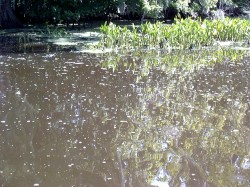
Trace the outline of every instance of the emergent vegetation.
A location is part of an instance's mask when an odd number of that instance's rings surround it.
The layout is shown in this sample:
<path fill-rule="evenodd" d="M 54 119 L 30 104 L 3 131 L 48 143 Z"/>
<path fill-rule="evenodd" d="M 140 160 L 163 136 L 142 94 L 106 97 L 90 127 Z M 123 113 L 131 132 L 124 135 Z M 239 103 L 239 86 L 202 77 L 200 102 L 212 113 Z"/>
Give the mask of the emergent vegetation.
<path fill-rule="evenodd" d="M 249 42 L 250 38 L 250 21 L 241 19 L 233 19 L 227 18 L 225 19 L 196 21 L 189 18 L 187 19 L 175 19 L 175 23 L 171 25 L 158 22 L 154 24 L 148 22 L 138 27 L 133 25 L 130 29 L 126 26 L 122 27 L 111 24 L 110 25 L 106 24 L 101 27 L 101 31 L 103 35 L 98 47 L 117 49 L 146 49 L 150 48 L 163 49 L 167 49 L 176 48 L 183 49 L 200 48 L 206 46 L 210 46 L 214 44 L 218 41 Z"/>

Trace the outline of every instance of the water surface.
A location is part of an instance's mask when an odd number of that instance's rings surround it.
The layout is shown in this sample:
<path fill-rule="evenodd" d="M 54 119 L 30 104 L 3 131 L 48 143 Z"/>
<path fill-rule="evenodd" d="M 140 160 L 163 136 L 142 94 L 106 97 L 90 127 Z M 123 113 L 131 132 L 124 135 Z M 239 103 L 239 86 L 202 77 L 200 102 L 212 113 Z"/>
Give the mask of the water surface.
<path fill-rule="evenodd" d="M 199 187 L 216 186 L 249 186 L 250 179 L 250 61 L 246 57 L 233 63 L 229 59 L 213 64 L 187 66 L 183 58 L 181 63 L 169 65 L 165 58 L 147 57 L 121 56 L 117 59 L 104 58 L 94 55 L 68 52 L 56 53 L 30 53 L 22 54 L 8 53 L 0 55 L 0 182 L 2 187 L 26 187 L 30 186 L 55 187 L 83 186 L 92 187 L 108 186 L 112 187 L 181 186 Z M 149 63 L 164 61 L 164 63 Z M 123 62 L 120 66 L 118 61 Z M 220 61 L 216 58 L 214 62 Z"/>

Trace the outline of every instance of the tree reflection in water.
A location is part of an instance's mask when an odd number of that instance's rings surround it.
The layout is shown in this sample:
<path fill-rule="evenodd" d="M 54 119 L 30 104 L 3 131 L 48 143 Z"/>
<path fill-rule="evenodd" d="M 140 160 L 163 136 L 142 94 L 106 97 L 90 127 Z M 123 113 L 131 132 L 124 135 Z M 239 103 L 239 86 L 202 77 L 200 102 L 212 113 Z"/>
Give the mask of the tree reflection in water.
<path fill-rule="evenodd" d="M 223 58 L 229 53 L 220 52 L 215 56 L 193 52 L 195 55 L 164 55 L 160 54 L 152 56 L 148 53 L 130 56 L 105 56 L 101 64 L 99 58 L 89 55 L 81 55 L 73 53 L 64 53 L 52 55 L 34 54 L 14 55 L 10 57 L 4 56 L 0 57 L 1 65 L 1 118 L 0 136 L 1 142 L 0 183 L 4 186 L 112 186 L 131 186 L 142 187 L 164 182 L 166 186 L 246 186 L 250 183 L 249 148 L 249 67 L 249 61 L 243 58 L 235 63 Z M 195 60 L 204 60 L 204 65 L 194 65 Z M 225 62 L 213 64 L 216 60 L 220 62 L 219 53 Z"/>

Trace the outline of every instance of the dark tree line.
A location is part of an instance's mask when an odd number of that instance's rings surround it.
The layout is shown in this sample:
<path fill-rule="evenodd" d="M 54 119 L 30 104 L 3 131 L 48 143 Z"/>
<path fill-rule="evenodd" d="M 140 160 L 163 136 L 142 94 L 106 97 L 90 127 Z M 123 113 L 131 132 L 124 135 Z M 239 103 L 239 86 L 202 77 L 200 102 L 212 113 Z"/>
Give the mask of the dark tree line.
<path fill-rule="evenodd" d="M 75 23 L 82 19 L 86 19 L 98 17 L 102 17 L 105 18 L 108 14 L 116 11 L 118 4 L 118 0 L 106 0 L 102 1 L 94 0 L 91 1 L 87 0 L 56 0 L 52 1 L 46 0 L 23 0 L 19 1 L 7 0 L 0 0 L 0 6 L 1 4 L 0 13 L 0 28 L 9 28 L 16 27 L 20 26 L 20 22 L 25 23 L 42 23 L 46 22 L 53 23 L 57 23 L 61 22 L 68 23 Z"/>
<path fill-rule="evenodd" d="M 11 1 L 9 0 L 0 0 L 0 28 L 8 28 L 20 26 L 21 24 L 16 17 L 11 6 Z"/>
<path fill-rule="evenodd" d="M 208 15 L 212 10 L 221 9 L 228 13 L 232 13 L 232 9 L 249 6 L 249 0 L 180 0 L 101 0 L 56 0 L 0 0 L 0 28 L 11 28 L 21 26 L 21 23 L 43 23 L 47 22 L 52 24 L 61 23 L 78 23 L 76 22 L 92 19 L 107 19 L 111 17 L 133 18 L 135 19 L 147 17 L 154 18 L 160 18 L 171 19 L 179 15 L 183 17 L 191 16 L 193 17 L 197 17 L 203 14 Z"/>

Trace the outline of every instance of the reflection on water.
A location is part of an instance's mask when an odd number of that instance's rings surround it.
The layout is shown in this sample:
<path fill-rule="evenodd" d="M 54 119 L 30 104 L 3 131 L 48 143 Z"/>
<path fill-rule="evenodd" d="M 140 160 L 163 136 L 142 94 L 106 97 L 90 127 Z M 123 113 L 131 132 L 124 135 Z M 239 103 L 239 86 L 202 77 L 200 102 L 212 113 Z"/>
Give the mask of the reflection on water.
<path fill-rule="evenodd" d="M 119 59 L 127 64 L 120 67 L 116 60 L 104 59 L 102 65 L 96 56 L 73 53 L 49 54 L 29 54 L 0 56 L 0 158 L 0 184 L 5 187 L 49 186 L 77 186 L 98 187 L 102 186 L 117 187 L 176 186 L 250 186 L 250 99 L 249 95 L 250 79 L 249 60 L 244 59 L 234 62 L 227 60 L 222 63 L 213 64 L 196 67 L 160 64 L 155 62 L 151 69 L 153 59 L 157 61 L 169 61 L 169 58 L 150 58 L 145 59 L 129 56 Z M 200 59 L 215 59 L 208 56 Z"/>

